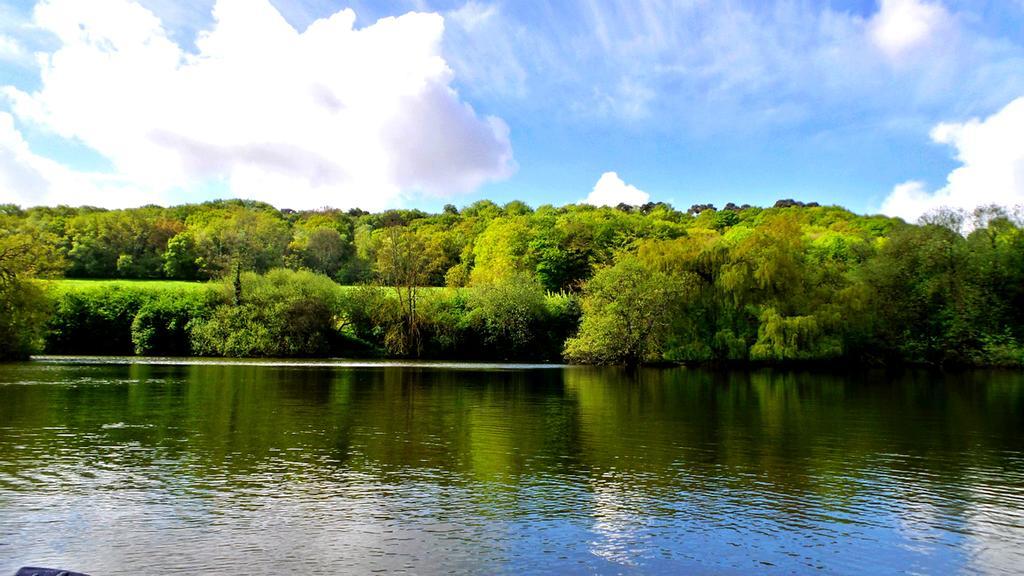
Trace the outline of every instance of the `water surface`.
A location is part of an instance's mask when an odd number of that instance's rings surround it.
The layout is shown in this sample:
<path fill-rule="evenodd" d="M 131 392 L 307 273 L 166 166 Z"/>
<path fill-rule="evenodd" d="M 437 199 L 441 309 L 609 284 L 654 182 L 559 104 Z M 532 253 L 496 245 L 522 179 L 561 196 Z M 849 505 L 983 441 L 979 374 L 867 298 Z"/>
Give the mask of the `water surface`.
<path fill-rule="evenodd" d="M 298 573 L 617 573 L 762 574 L 1015 573 L 1024 565 L 1024 376 L 1015 372 L 829 374 L 779 371 L 623 370 L 591 368 L 430 364 L 259 362 L 241 363 L 51 359 L 0 367 L 0 576 L 26 564 L 62 566 L 95 574 Z"/>

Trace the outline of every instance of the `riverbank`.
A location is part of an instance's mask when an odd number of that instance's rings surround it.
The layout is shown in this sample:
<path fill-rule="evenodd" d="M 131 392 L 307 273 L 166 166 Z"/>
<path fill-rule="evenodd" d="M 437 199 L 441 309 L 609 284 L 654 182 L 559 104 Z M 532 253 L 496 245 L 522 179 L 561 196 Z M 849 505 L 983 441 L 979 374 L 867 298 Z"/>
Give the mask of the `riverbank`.
<path fill-rule="evenodd" d="M 854 214 L 841 208 L 782 201 L 772 208 L 695 206 L 684 212 L 667 205 L 607 208 L 477 204 L 436 214 L 397 212 L 280 211 L 266 205 L 231 201 L 189 206 L 116 211 L 7 208 L 0 221 L 0 323 L 0 359 L 25 357 L 34 353 L 195 355 L 229 357 L 390 357 L 628 365 L 652 363 L 734 365 L 820 362 L 857 364 L 1024 365 L 1024 222 L 1008 211 L 990 207 L 971 214 L 945 211 L 913 225 L 894 219 Z M 73 281 L 34 281 L 65 275 Z M 181 282 L 213 278 L 212 283 Z"/>
<path fill-rule="evenodd" d="M 331 357 L 388 358 L 561 362 L 564 343 L 579 323 L 579 306 L 574 296 L 531 290 L 504 291 L 444 288 L 415 288 L 415 318 L 406 313 L 409 295 L 390 288 L 363 286 L 342 286 L 311 272 L 276 270 L 264 275 L 242 274 L 239 293 L 230 281 L 204 283 L 96 281 L 41 281 L 51 312 L 41 352 L 60 355 L 266 357 L 325 358 Z"/>
<path fill-rule="evenodd" d="M 400 358 L 452 362 L 519 362 L 549 364 L 564 362 L 566 342 L 578 333 L 582 314 L 579 295 L 549 294 L 511 286 L 503 290 L 466 288 L 420 288 L 416 290 L 415 341 L 411 341 L 408 319 L 404 317 L 401 298 L 409 297 L 389 287 L 342 286 L 313 273 L 278 270 L 265 275 L 243 274 L 239 302 L 232 281 L 208 282 L 97 280 L 37 280 L 47 300 L 50 313 L 39 352 L 49 355 L 116 357 L 188 357 L 350 359 L 379 360 Z M 648 366 L 735 367 L 781 367 L 822 369 L 904 365 L 933 366 L 939 363 L 915 361 L 894 355 L 830 353 L 821 357 L 758 359 L 747 357 L 713 359 L 649 357 L 642 363 Z M 964 366 L 1019 367 L 1024 365 L 1024 356 L 1012 344 L 1001 349 L 990 345 L 988 355 L 942 363 L 946 367 Z"/>

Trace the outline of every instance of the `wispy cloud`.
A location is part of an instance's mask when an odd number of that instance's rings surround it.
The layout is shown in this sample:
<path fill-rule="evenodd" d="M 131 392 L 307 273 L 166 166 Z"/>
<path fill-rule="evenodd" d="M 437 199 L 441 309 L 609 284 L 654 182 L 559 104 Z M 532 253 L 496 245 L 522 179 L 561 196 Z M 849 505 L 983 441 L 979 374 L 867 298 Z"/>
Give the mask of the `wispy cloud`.
<path fill-rule="evenodd" d="M 479 92 L 522 98 L 527 95 L 527 73 L 518 54 L 519 46 L 530 41 L 528 32 L 503 16 L 498 5 L 470 1 L 459 8 L 445 14 L 446 30 L 445 39 L 446 57 L 456 72 L 460 82 Z"/>
<path fill-rule="evenodd" d="M 478 0 L 466 5 L 469 12 L 487 15 L 487 24 L 495 30 L 519 30 L 513 41 L 501 41 L 503 56 L 490 59 L 459 58 L 459 46 L 451 45 L 453 57 L 465 65 L 467 78 L 476 76 L 488 84 L 487 67 L 512 62 L 517 82 L 525 80 L 539 95 L 558 95 L 557 104 L 575 115 L 603 119 L 612 116 L 631 123 L 643 118 L 656 128 L 713 131 L 811 123 L 838 112 L 850 115 L 872 115 L 872 122 L 898 124 L 898 119 L 913 116 L 932 118 L 952 108 L 970 113 L 988 112 L 1024 90 L 1024 53 L 1020 45 L 988 36 L 976 27 L 976 18 L 953 11 L 934 0 L 883 0 L 867 15 L 832 9 L 825 3 L 682 0 L 577 0 L 558 4 L 558 13 L 552 17 L 550 5 L 539 3 L 513 13 Z"/>

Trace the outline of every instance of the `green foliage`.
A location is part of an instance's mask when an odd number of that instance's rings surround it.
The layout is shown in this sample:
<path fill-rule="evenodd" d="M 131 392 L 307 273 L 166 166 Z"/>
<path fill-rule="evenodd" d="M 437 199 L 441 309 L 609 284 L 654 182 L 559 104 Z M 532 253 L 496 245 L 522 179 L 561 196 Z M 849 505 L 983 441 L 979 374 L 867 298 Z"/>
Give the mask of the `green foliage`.
<path fill-rule="evenodd" d="M 304 238 L 305 244 L 301 246 L 300 256 L 303 266 L 315 272 L 335 277 L 352 254 L 353 246 L 342 234 L 333 228 L 322 227 L 311 230 Z"/>
<path fill-rule="evenodd" d="M 587 283 L 582 301 L 583 314 L 579 334 L 566 342 L 565 356 L 572 361 L 605 364 L 631 364 L 660 359 L 673 315 L 684 288 L 682 283 L 631 255 L 622 255 L 615 265 L 601 270 Z"/>
<path fill-rule="evenodd" d="M 376 271 L 381 285 L 392 288 L 397 299 L 399 316 L 397 323 L 389 323 L 386 335 L 386 346 L 390 354 L 401 356 L 419 356 L 422 350 L 421 320 L 422 316 L 418 308 L 419 304 L 420 287 L 428 284 L 428 279 L 435 268 L 440 255 L 436 245 L 429 242 L 415 230 L 406 226 L 394 226 L 381 230 L 378 241 Z"/>
<path fill-rule="evenodd" d="M 976 363 L 991 366 L 1002 366 L 1013 367 L 1024 366 L 1024 347 L 1008 330 L 1001 334 L 986 334 L 981 337 L 981 348 L 978 355 L 974 359 Z"/>
<path fill-rule="evenodd" d="M 341 296 L 340 307 L 343 323 L 353 337 L 361 341 L 370 343 L 379 348 L 383 348 L 387 334 L 399 324 L 401 313 L 397 299 L 390 295 L 389 292 L 376 286 L 364 285 L 347 291 Z"/>
<path fill-rule="evenodd" d="M 46 326 L 46 352 L 60 354 L 129 355 L 133 353 L 153 355 L 187 355 L 191 353 L 184 330 L 189 319 L 206 313 L 220 296 L 209 285 L 178 282 L 99 281 L 65 280 L 45 282 L 45 294 L 53 313 Z"/>
<path fill-rule="evenodd" d="M 486 343 L 498 350 L 502 351 L 507 358 L 521 357 L 526 350 L 533 344 L 537 334 L 543 330 L 543 325 L 546 319 L 546 303 L 544 291 L 540 284 L 530 275 L 521 272 L 509 276 L 496 283 L 483 285 L 474 290 L 471 297 L 471 321 L 483 335 Z"/>
<path fill-rule="evenodd" d="M 220 298 L 216 291 L 205 291 L 179 292 L 159 294 L 142 305 L 136 313 L 131 325 L 131 337 L 135 354 L 154 356 L 188 356 L 193 354 L 189 329 L 191 323 L 202 322 L 207 316 Z"/>
<path fill-rule="evenodd" d="M 259 202 L 231 200 L 166 208 L 154 207 L 111 211 L 94 208 L 0 206 L 0 304 L 8 309 L 5 345 L 20 356 L 39 347 L 41 324 L 52 310 L 45 350 L 68 353 L 281 355 L 372 352 L 394 356 L 557 359 L 563 349 L 572 361 L 615 363 L 651 361 L 716 362 L 835 360 L 874 363 L 897 362 L 1019 364 L 1024 332 L 1024 235 L 1020 214 L 991 206 L 969 213 L 939 210 L 915 226 L 884 216 L 859 216 L 841 208 L 783 200 L 771 208 L 695 205 L 688 214 L 662 203 L 606 208 L 583 205 L 531 207 L 516 201 L 500 206 L 488 200 L 430 215 L 418 210 L 391 210 L 374 215 L 360 210 L 280 211 Z M 151 278 L 196 279 L 234 277 L 236 271 L 262 273 L 281 266 L 326 276 L 344 284 L 376 284 L 370 288 L 303 291 L 314 282 L 274 273 L 264 276 L 243 275 L 242 298 L 233 298 L 230 285 L 132 283 Z M 102 283 L 45 283 L 45 296 L 37 307 L 26 281 L 63 272 L 74 278 L 105 278 Z"/>
<path fill-rule="evenodd" d="M 50 292 L 54 302 L 53 315 L 50 320 L 46 348 L 48 354 L 129 355 L 134 352 L 131 327 L 136 314 L 155 295 L 145 290 L 115 285 L 110 287 L 96 286 L 81 290 Z"/>
<path fill-rule="evenodd" d="M 498 282 L 529 269 L 528 253 L 529 221 L 526 216 L 519 215 L 509 218 L 495 219 L 476 239 L 474 249 L 474 266 L 471 276 L 471 282 L 479 284 Z"/>
<path fill-rule="evenodd" d="M 208 277 L 222 276 L 240 265 L 243 269 L 263 272 L 282 265 L 285 252 L 291 236 L 287 225 L 276 212 L 231 209 L 193 216 L 190 228 L 195 239 L 197 257 L 195 261 L 201 273 Z"/>
<path fill-rule="evenodd" d="M 475 358 L 485 356 L 481 354 L 483 342 L 472 322 L 470 300 L 471 289 L 451 289 L 439 290 L 427 294 L 420 307 L 424 337 L 423 355 L 432 358 Z"/>
<path fill-rule="evenodd" d="M 836 338 L 825 340 L 820 338 L 821 328 L 815 316 L 797 316 L 783 317 L 772 306 L 763 310 L 759 319 L 758 339 L 750 349 L 750 359 L 757 361 L 817 360 L 833 358 L 840 355 L 841 348 Z"/>
<path fill-rule="evenodd" d="M 10 206 L 5 206 L 0 214 L 0 361 L 27 358 L 30 354 L 40 351 L 43 345 L 44 328 L 49 314 L 49 304 L 38 285 L 31 280 L 34 276 L 52 274 L 63 265 L 63 260 L 53 244 L 53 235 L 34 223 L 17 218 L 22 214 Z"/>
<path fill-rule="evenodd" d="M 168 241 L 167 248 L 163 255 L 163 268 L 165 276 L 169 278 L 188 280 L 196 279 L 199 275 L 198 256 L 193 236 L 188 231 L 175 236 Z"/>
<path fill-rule="evenodd" d="M 353 240 L 354 231 L 349 219 L 334 211 L 328 211 L 321 213 L 314 213 L 301 218 L 292 226 L 292 239 L 289 245 L 285 261 L 288 266 L 295 269 L 304 268 L 337 279 L 345 279 L 352 271 L 352 264 L 356 254 L 356 246 Z"/>
<path fill-rule="evenodd" d="M 130 210 L 104 211 L 83 211 L 66 220 L 62 232 L 67 239 L 69 266 L 68 275 L 78 277 L 100 277 L 157 278 L 163 276 L 163 254 L 166 249 L 168 241 L 185 227 L 182 222 L 166 216 L 160 208 L 147 207 Z"/>
<path fill-rule="evenodd" d="M 736 211 L 729 210 L 719 212 L 715 212 L 713 219 L 713 228 L 717 230 L 722 231 L 739 223 L 740 222 L 740 218 Z"/>
<path fill-rule="evenodd" d="M 46 322 L 49 315 L 49 303 L 38 285 L 25 281 L 0 283 L 0 361 L 24 359 L 42 349 L 44 339 Z"/>
<path fill-rule="evenodd" d="M 243 303 L 239 305 L 225 303 L 215 307 L 208 318 L 193 318 L 189 325 L 192 349 L 200 355 L 250 357 L 326 356 L 333 353 L 341 339 L 339 330 L 340 288 L 327 277 L 310 272 L 277 269 L 264 276 L 249 273 L 242 276 Z M 225 292 L 231 288 L 226 280 L 220 287 Z"/>
<path fill-rule="evenodd" d="M 428 289 L 420 296 L 417 311 L 422 356 L 433 358 L 493 360 L 509 360 L 513 359 L 551 361 L 560 359 L 562 343 L 577 329 L 580 313 L 575 297 L 567 295 L 545 295 L 536 282 L 531 280 L 523 286 L 511 282 L 470 288 Z M 362 286 L 345 291 L 342 304 L 345 329 L 350 332 L 351 338 L 378 350 L 381 355 L 395 356 L 403 354 L 402 349 L 396 347 L 396 340 L 404 327 L 403 314 L 393 290 L 371 286 Z"/>
<path fill-rule="evenodd" d="M 63 270 L 65 263 L 57 244 L 57 237 L 35 223 L 0 213 L 0 284 L 10 284 L 17 281 L 38 276 L 52 276 Z"/>
<path fill-rule="evenodd" d="M 872 311 L 877 317 L 875 336 L 883 350 L 890 356 L 935 363 L 967 361 L 972 350 L 977 350 L 978 313 L 981 296 L 973 280 L 976 276 L 975 264 L 964 238 L 950 229 L 935 224 L 919 227 L 909 227 L 896 232 L 864 270 L 864 280 L 873 290 Z"/>

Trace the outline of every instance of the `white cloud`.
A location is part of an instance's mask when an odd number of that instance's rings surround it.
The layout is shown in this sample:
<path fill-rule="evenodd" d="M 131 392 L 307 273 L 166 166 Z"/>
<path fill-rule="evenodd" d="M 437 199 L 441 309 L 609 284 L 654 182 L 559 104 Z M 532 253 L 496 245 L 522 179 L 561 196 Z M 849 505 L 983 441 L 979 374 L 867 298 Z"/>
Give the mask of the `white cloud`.
<path fill-rule="evenodd" d="M 929 134 L 934 142 L 955 146 L 957 159 L 961 164 L 948 175 L 946 185 L 930 193 L 921 182 L 912 181 L 897 185 L 881 205 L 881 212 L 913 221 L 925 213 L 940 207 L 946 207 L 972 210 L 979 206 L 994 204 L 1007 207 L 1024 204 L 1024 96 L 1011 102 L 1002 109 L 984 120 L 974 119 L 961 123 L 943 123 L 936 126 Z"/>
<path fill-rule="evenodd" d="M 627 184 L 614 172 L 605 172 L 599 179 L 590 193 L 583 201 L 583 203 L 598 206 L 616 206 L 621 203 L 632 205 L 642 205 L 649 201 L 650 195 L 632 185 Z"/>
<path fill-rule="evenodd" d="M 44 0 L 35 7 L 34 23 L 58 37 L 61 47 L 43 59 L 40 90 L 30 94 L 9 86 L 4 89 L 19 120 L 81 142 L 112 161 L 118 176 L 144 189 L 184 192 L 214 182 L 223 182 L 234 195 L 290 207 L 353 206 L 375 209 L 393 205 L 408 193 L 446 194 L 467 192 L 488 181 L 506 178 L 515 170 L 507 127 L 498 117 L 480 117 L 450 86 L 454 76 L 440 52 L 445 21 L 436 14 L 411 13 L 355 30 L 355 13 L 346 9 L 312 23 L 303 33 L 295 30 L 267 0 L 218 0 L 213 9 L 213 27 L 197 36 L 195 54 L 173 42 L 157 16 L 131 0 L 107 0 L 85 3 L 74 0 Z"/>
<path fill-rule="evenodd" d="M 17 61 L 25 57 L 25 51 L 17 40 L 4 34 L 0 34 L 0 60 Z"/>
<path fill-rule="evenodd" d="M 869 28 L 872 41 L 890 57 L 898 57 L 915 48 L 929 43 L 941 29 L 950 25 L 952 17 L 942 6 L 916 0 L 882 0 L 880 9 L 870 21 Z"/>
<path fill-rule="evenodd" d="M 15 126 L 13 117 L 8 113 L 0 111 L 0 202 L 10 202 L 26 205 L 44 204 L 51 205 L 61 204 L 78 205 L 85 203 L 102 207 L 114 207 L 132 204 L 139 205 L 164 201 L 162 197 L 145 193 L 131 183 L 115 176 L 75 171 L 47 158 L 32 153 L 27 143 Z"/>

